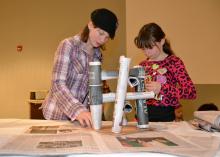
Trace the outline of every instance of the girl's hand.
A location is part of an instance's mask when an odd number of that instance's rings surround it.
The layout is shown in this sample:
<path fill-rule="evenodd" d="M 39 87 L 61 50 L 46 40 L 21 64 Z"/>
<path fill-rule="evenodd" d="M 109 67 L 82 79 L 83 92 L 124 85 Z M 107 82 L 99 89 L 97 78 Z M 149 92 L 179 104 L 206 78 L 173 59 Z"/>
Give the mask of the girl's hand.
<path fill-rule="evenodd" d="M 156 94 L 160 94 L 159 93 L 161 89 L 161 83 L 154 81 L 145 81 L 145 85 L 146 91 L 150 91 L 148 92 L 152 91 Z"/>
<path fill-rule="evenodd" d="M 87 127 L 92 128 L 92 122 L 91 113 L 87 111 L 84 111 L 80 113 L 76 118 L 76 121 L 77 119 L 82 127 Z"/>

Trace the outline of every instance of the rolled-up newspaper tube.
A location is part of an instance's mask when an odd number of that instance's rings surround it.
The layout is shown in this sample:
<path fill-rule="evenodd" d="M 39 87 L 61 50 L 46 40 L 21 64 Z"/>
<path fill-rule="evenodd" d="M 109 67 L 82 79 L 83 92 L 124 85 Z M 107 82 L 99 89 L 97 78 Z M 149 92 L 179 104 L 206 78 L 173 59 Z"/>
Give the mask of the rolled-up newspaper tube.
<path fill-rule="evenodd" d="M 133 108 L 131 104 L 127 101 L 125 101 L 124 107 L 123 111 L 124 111 L 122 122 L 122 126 L 126 126 L 128 123 L 126 114 L 131 112 Z"/>
<path fill-rule="evenodd" d="M 124 110 L 123 108 L 124 112 L 125 113 L 129 113 L 133 110 L 133 106 L 127 101 L 125 101 Z"/>
<path fill-rule="evenodd" d="M 127 91 L 125 100 L 129 100 L 144 99 L 151 99 L 155 97 L 155 96 L 154 92 L 150 91 L 152 92 L 128 92 Z M 112 93 L 104 93 L 103 96 L 103 103 L 112 102 L 114 102 L 116 98 L 116 93 L 110 92 Z"/>
<path fill-rule="evenodd" d="M 102 122 L 102 97 L 102 90 L 101 73 L 101 62 L 95 61 L 97 62 L 90 62 L 89 65 L 89 93 L 90 107 L 92 119 L 92 123 L 93 127 L 95 130 L 99 130 L 101 128 Z"/>
<path fill-rule="evenodd" d="M 118 72 L 114 71 L 106 71 L 102 70 L 101 75 L 101 79 L 104 80 L 117 79 L 118 77 Z"/>
<path fill-rule="evenodd" d="M 132 88 L 138 85 L 139 83 L 139 81 L 137 77 L 131 77 L 131 75 L 128 79 L 128 83 L 130 86 Z"/>
<path fill-rule="evenodd" d="M 116 93 L 116 97 L 114 109 L 113 120 L 112 132 L 116 133 L 120 133 L 121 132 L 122 124 L 123 111 L 125 99 L 126 97 L 127 88 L 127 84 L 129 72 L 130 58 L 127 58 L 123 56 L 120 57 L 120 62 L 119 75 L 118 80 Z"/>

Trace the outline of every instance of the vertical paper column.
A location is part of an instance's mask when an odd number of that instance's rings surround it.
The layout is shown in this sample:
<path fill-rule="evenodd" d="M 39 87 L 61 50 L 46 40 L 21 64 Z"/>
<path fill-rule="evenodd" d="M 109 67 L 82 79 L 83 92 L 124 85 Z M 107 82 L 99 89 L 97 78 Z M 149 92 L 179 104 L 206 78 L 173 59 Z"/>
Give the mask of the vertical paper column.
<path fill-rule="evenodd" d="M 95 130 L 99 130 L 101 127 L 102 123 L 102 90 L 101 73 L 101 62 L 90 62 L 89 65 L 89 91 L 90 107 L 92 119 L 93 127 Z"/>
<path fill-rule="evenodd" d="M 115 104 L 114 108 L 113 123 L 112 132 L 116 133 L 120 133 L 121 132 L 122 124 L 123 110 L 126 96 L 127 90 L 127 86 L 129 70 L 130 60 L 132 59 L 121 56 L 120 59 L 120 65 L 118 81 L 117 85 L 116 96 Z"/>
<path fill-rule="evenodd" d="M 150 127 L 149 126 L 149 124 L 148 111 L 146 103 L 146 99 L 137 99 L 136 102 L 137 115 L 138 123 L 138 128 L 142 128 L 142 129 Z M 135 88 L 136 92 L 144 92 L 145 90 L 145 72 L 144 67 L 142 67 L 140 66 L 135 68 L 138 70 L 138 71 L 139 76 L 138 74 L 139 83 Z"/>

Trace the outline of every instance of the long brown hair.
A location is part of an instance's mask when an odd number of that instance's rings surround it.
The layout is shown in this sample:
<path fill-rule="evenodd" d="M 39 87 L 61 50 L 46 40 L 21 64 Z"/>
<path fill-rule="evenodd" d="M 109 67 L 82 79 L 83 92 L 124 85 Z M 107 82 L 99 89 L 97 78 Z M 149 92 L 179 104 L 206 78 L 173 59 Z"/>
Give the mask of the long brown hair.
<path fill-rule="evenodd" d="M 86 25 L 83 30 L 81 34 L 81 40 L 86 43 L 88 41 L 89 35 L 89 29 L 87 25 Z"/>
<path fill-rule="evenodd" d="M 149 48 L 151 49 L 155 44 L 156 46 L 156 42 L 160 42 L 164 37 L 165 39 L 165 33 L 163 31 L 160 26 L 155 23 L 150 23 L 145 25 L 141 28 L 137 37 L 135 37 L 134 42 L 137 47 L 141 49 L 145 48 Z M 173 50 L 172 50 L 169 42 L 166 38 L 163 46 L 163 50 L 166 54 L 170 55 L 174 54 Z"/>

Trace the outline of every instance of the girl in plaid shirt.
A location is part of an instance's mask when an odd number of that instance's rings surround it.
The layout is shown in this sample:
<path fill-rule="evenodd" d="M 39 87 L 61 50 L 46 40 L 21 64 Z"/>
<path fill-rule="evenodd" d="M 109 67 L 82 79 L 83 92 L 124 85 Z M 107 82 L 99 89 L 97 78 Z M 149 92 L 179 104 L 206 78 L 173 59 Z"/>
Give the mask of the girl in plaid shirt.
<path fill-rule="evenodd" d="M 77 120 L 82 126 L 86 126 L 91 127 L 91 115 L 89 111 L 88 98 L 88 87 L 89 73 L 88 75 L 90 61 L 102 61 L 102 55 L 100 50 L 103 46 L 110 38 L 114 40 L 115 33 L 118 25 L 118 21 L 116 15 L 108 9 L 102 8 L 94 10 L 91 14 L 91 20 L 86 26 L 82 32 L 82 33 L 66 39 L 60 42 L 55 55 L 54 64 L 52 74 L 52 80 L 51 87 L 47 96 L 43 104 L 43 114 L 45 119 L 58 120 L 70 120 L 72 121 Z"/>

